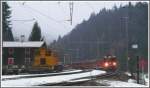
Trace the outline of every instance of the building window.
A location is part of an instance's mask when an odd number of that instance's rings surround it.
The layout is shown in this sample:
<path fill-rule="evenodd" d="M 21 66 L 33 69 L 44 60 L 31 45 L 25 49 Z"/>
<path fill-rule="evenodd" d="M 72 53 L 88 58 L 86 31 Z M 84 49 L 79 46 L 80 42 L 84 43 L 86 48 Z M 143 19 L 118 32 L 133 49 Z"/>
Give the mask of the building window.
<path fill-rule="evenodd" d="M 9 55 L 12 55 L 14 53 L 14 49 L 13 48 L 9 48 Z"/>
<path fill-rule="evenodd" d="M 41 66 L 42 65 L 46 64 L 46 59 L 45 58 L 41 58 L 40 61 Z"/>
<path fill-rule="evenodd" d="M 46 56 L 51 56 L 51 51 L 49 49 L 46 53 Z"/>
<path fill-rule="evenodd" d="M 14 58 L 8 58 L 8 65 L 13 65 L 14 63 Z"/>
<path fill-rule="evenodd" d="M 25 58 L 25 64 L 30 64 L 30 58 Z"/>
<path fill-rule="evenodd" d="M 30 58 L 30 48 L 25 48 L 25 59 L 28 58 Z M 28 60 L 27 59 L 27 61 L 28 61 Z"/>
<path fill-rule="evenodd" d="M 30 55 L 30 48 L 25 48 L 25 53 L 26 55 Z"/>

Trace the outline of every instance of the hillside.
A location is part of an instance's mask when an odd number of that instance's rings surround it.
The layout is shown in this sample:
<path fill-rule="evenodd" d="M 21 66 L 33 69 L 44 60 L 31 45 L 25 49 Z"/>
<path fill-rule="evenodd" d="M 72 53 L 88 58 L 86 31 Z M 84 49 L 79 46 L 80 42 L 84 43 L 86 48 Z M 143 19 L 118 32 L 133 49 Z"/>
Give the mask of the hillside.
<path fill-rule="evenodd" d="M 131 59 L 129 63 L 132 64 L 131 69 L 134 69 L 136 66 L 136 55 L 138 55 L 146 59 L 148 58 L 148 5 L 149 4 L 140 2 L 133 6 L 130 2 L 129 4 L 125 6 L 120 6 L 118 9 L 115 5 L 113 9 L 108 10 L 104 8 L 97 14 L 92 13 L 90 18 L 88 20 L 84 21 L 80 24 L 79 24 L 68 34 L 62 37 L 63 38 L 60 37 L 55 41 L 51 44 L 51 48 L 57 50 L 59 54 L 63 61 L 63 58 L 66 53 L 67 54 L 71 57 L 73 61 L 83 61 L 104 58 L 102 57 L 109 54 L 114 55 L 118 57 L 120 64 L 120 68 L 123 70 L 125 70 L 127 58 L 128 55 Z M 138 44 L 138 49 L 136 50 L 131 47 L 134 44 Z"/>

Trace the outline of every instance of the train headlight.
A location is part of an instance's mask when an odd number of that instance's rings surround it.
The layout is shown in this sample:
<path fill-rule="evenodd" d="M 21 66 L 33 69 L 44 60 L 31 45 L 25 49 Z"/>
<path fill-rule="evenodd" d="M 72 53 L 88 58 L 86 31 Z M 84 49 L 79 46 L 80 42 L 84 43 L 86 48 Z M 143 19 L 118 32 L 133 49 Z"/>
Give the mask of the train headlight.
<path fill-rule="evenodd" d="M 109 63 L 108 65 L 108 62 L 105 62 L 104 65 L 106 67 L 108 67 Z"/>
<path fill-rule="evenodd" d="M 116 66 L 118 64 L 115 62 L 113 62 L 113 66 Z"/>

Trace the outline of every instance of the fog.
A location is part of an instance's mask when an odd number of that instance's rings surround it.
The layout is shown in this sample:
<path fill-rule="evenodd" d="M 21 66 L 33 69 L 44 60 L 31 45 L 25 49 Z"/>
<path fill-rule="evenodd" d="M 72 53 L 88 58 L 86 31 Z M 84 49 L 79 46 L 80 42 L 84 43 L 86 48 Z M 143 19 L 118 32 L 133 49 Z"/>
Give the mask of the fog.
<path fill-rule="evenodd" d="M 73 17 L 72 24 L 71 26 L 70 21 L 66 21 L 70 19 L 70 10 L 69 5 L 70 1 L 8 1 L 9 6 L 10 6 L 12 11 L 11 18 L 11 24 L 13 34 L 15 38 L 18 37 L 19 39 L 20 35 L 25 35 L 25 39 L 27 40 L 29 36 L 33 26 L 34 22 L 37 21 L 40 27 L 42 32 L 42 36 L 44 36 L 47 42 L 51 42 L 55 39 L 57 39 L 59 35 L 62 36 L 63 36 L 71 31 L 76 25 L 81 23 L 84 20 L 88 20 L 92 12 L 93 13 L 97 14 L 100 10 L 105 7 L 107 9 L 112 9 L 114 6 L 115 4 L 118 8 L 121 4 L 122 6 L 128 4 L 128 1 L 73 1 Z M 134 5 L 136 2 L 137 1 L 132 2 Z"/>

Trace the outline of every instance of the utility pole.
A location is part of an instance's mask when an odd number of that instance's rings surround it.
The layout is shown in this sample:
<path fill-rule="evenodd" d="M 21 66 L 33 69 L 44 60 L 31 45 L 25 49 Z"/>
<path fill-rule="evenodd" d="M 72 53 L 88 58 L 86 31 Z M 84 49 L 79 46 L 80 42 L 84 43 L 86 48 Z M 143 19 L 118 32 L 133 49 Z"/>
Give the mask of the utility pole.
<path fill-rule="evenodd" d="M 126 40 L 126 66 L 128 72 L 128 17 L 123 17 L 125 20 L 125 28 Z"/>
<path fill-rule="evenodd" d="M 78 60 L 79 56 L 79 49 L 76 49 L 76 57 Z"/>
<path fill-rule="evenodd" d="M 124 18 L 126 19 L 126 46 L 127 52 L 126 50 L 127 54 L 126 52 L 127 56 L 127 72 L 129 70 L 128 59 L 128 17 Z"/>
<path fill-rule="evenodd" d="M 63 63 L 65 66 L 65 56 L 64 54 L 64 59 Z"/>
<path fill-rule="evenodd" d="M 136 68 L 137 72 L 137 84 L 139 84 L 139 57 L 137 52 L 136 51 L 137 55 L 137 70 Z M 133 44 L 132 47 L 134 49 L 138 49 L 138 45 L 137 44 Z"/>
<path fill-rule="evenodd" d="M 96 39 L 98 39 L 97 42 L 97 60 L 99 57 L 99 46 L 100 42 L 99 44 L 99 38 Z"/>
<path fill-rule="evenodd" d="M 64 66 L 66 63 L 67 65 L 66 60 L 68 54 L 64 54 Z"/>
<path fill-rule="evenodd" d="M 70 13 L 70 22 L 72 26 L 72 22 L 73 12 L 73 2 L 71 2 L 69 3 Z"/>
<path fill-rule="evenodd" d="M 139 84 L 139 56 L 137 56 L 137 84 Z"/>
<path fill-rule="evenodd" d="M 70 64 L 72 64 L 72 56 L 70 54 Z"/>

